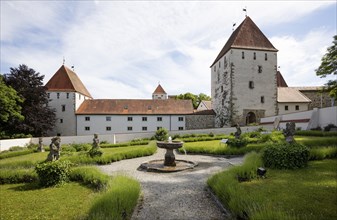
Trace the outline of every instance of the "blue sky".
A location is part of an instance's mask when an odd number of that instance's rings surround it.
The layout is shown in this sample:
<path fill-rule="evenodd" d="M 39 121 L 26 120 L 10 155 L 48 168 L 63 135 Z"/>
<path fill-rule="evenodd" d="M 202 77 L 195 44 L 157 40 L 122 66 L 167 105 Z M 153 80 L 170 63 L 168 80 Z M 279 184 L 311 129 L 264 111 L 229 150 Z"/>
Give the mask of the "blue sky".
<path fill-rule="evenodd" d="M 336 1 L 135 1 L 5 1 L 1 0 L 1 49 L 1 73 L 8 73 L 10 67 L 16 67 L 20 64 L 25 64 L 44 75 L 46 83 L 62 64 L 64 56 L 67 67 L 75 66 L 75 70 L 94 98 L 150 98 L 159 81 L 169 95 L 189 92 L 210 94 L 210 66 L 232 33 L 232 23 L 240 24 L 246 16 L 242 9 L 246 6 L 248 14 L 278 50 L 278 66 L 289 86 L 313 86 L 322 85 L 328 80 L 317 77 L 314 70 L 319 66 L 321 58 L 325 53 L 328 46 L 332 45 L 332 37 L 337 34 L 336 15 L 337 8 Z"/>

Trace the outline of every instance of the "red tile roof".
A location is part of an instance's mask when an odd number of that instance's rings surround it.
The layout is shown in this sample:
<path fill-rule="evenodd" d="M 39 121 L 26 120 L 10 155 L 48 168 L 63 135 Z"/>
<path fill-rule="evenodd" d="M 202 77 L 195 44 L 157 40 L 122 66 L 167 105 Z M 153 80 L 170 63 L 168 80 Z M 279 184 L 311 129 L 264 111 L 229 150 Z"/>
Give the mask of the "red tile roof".
<path fill-rule="evenodd" d="M 92 97 L 80 79 L 75 72 L 63 65 L 59 68 L 59 69 L 52 77 L 47 83 L 45 86 L 49 91 L 62 91 L 77 92 L 82 94 L 88 97 L 92 98 Z"/>
<path fill-rule="evenodd" d="M 159 84 L 153 93 L 154 94 L 167 94 L 164 90 L 160 84 Z"/>
<path fill-rule="evenodd" d="M 177 100 L 171 99 L 161 100 L 143 99 L 145 100 L 133 99 L 95 99 L 91 100 L 85 100 L 81 105 L 75 114 L 81 115 L 85 115 L 89 114 L 96 115 L 108 114 L 125 115 L 166 115 L 173 114 L 171 115 L 193 114 L 194 109 L 191 100 Z"/>
<path fill-rule="evenodd" d="M 277 80 L 277 87 L 288 87 L 288 86 L 281 73 L 279 72 L 281 71 L 277 71 L 277 76 L 276 74 Z"/>
<path fill-rule="evenodd" d="M 258 27 L 251 19 L 248 15 L 245 19 L 237 28 L 232 34 L 223 48 L 211 66 L 211 67 L 221 58 L 232 48 L 245 49 L 250 49 L 268 51 L 273 51 L 277 52 L 278 51 L 271 43 Z"/>

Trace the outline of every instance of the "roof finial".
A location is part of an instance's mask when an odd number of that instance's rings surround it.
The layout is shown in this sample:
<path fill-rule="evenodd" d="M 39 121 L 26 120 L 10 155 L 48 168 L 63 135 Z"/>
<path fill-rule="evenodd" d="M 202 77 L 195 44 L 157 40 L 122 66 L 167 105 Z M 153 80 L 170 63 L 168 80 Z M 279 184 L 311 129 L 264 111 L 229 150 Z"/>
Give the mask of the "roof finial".
<path fill-rule="evenodd" d="M 63 55 L 63 66 L 65 63 L 65 57 Z"/>
<path fill-rule="evenodd" d="M 245 12 L 245 16 L 247 17 L 247 7 L 246 5 L 244 9 L 243 7 L 243 11 Z"/>
<path fill-rule="evenodd" d="M 74 70 L 75 72 L 74 66 L 73 64 L 71 67 L 73 72 Z"/>
<path fill-rule="evenodd" d="M 234 26 L 235 28 L 236 23 L 233 23 L 232 27 L 232 31 L 234 31 Z"/>

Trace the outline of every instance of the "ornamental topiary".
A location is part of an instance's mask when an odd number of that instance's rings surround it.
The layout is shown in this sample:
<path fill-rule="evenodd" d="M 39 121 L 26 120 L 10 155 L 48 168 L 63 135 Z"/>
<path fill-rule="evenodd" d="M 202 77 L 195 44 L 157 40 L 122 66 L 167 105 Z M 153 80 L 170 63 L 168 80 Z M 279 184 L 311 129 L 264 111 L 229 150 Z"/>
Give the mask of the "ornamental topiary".
<path fill-rule="evenodd" d="M 264 149 L 262 158 L 265 166 L 267 167 L 279 169 L 293 169 L 305 167 L 307 166 L 309 158 L 309 150 L 306 146 L 296 143 L 279 143 L 275 144 L 270 144 Z"/>
<path fill-rule="evenodd" d="M 240 148 L 245 147 L 247 146 L 248 142 L 249 141 L 245 138 L 233 138 L 235 139 L 231 138 L 233 139 L 229 139 L 226 144 L 230 147 Z"/>
<path fill-rule="evenodd" d="M 165 128 L 161 128 L 157 130 L 154 136 L 155 140 L 160 141 L 164 141 L 168 139 L 168 132 Z"/>
<path fill-rule="evenodd" d="M 44 187 L 48 187 L 52 186 L 59 185 L 67 181 L 68 181 L 69 176 L 70 172 L 70 168 L 72 164 L 70 161 L 60 161 L 58 160 L 56 161 L 39 163 L 36 165 L 35 170 L 37 172 L 39 179 L 40 185 Z"/>

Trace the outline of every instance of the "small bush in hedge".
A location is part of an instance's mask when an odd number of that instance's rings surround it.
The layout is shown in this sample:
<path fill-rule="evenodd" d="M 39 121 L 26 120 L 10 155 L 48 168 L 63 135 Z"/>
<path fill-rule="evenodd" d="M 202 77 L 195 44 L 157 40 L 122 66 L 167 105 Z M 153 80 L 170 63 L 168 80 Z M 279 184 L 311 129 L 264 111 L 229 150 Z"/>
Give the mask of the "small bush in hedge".
<path fill-rule="evenodd" d="M 154 138 L 158 141 L 164 141 L 168 139 L 168 131 L 166 129 L 162 128 L 161 128 L 157 130 L 154 136 Z"/>
<path fill-rule="evenodd" d="M 248 140 L 245 138 L 240 138 L 236 139 L 237 138 L 233 139 L 229 139 L 226 144 L 230 147 L 240 148 L 242 147 L 246 147 L 248 143 Z"/>
<path fill-rule="evenodd" d="M 93 158 L 94 157 L 101 157 L 103 153 L 103 151 L 101 149 L 94 147 L 90 149 L 88 153 L 89 156 Z"/>
<path fill-rule="evenodd" d="M 337 126 L 333 124 L 328 124 L 328 125 L 324 127 L 324 131 L 330 131 L 332 127 L 333 128 L 337 128 Z"/>
<path fill-rule="evenodd" d="M 37 172 L 41 186 L 46 187 L 52 186 L 59 185 L 69 180 L 70 168 L 72 164 L 70 161 L 62 161 L 56 160 L 58 161 L 46 162 L 40 163 L 36 165 L 35 170 Z"/>
<path fill-rule="evenodd" d="M 269 145 L 264 149 L 263 154 L 263 161 L 266 167 L 269 167 L 279 169 L 292 169 L 301 168 L 307 166 L 307 165 L 309 158 L 309 148 L 303 145 L 296 143 L 288 144 L 290 143 L 279 143 L 277 144 L 273 144 Z"/>

